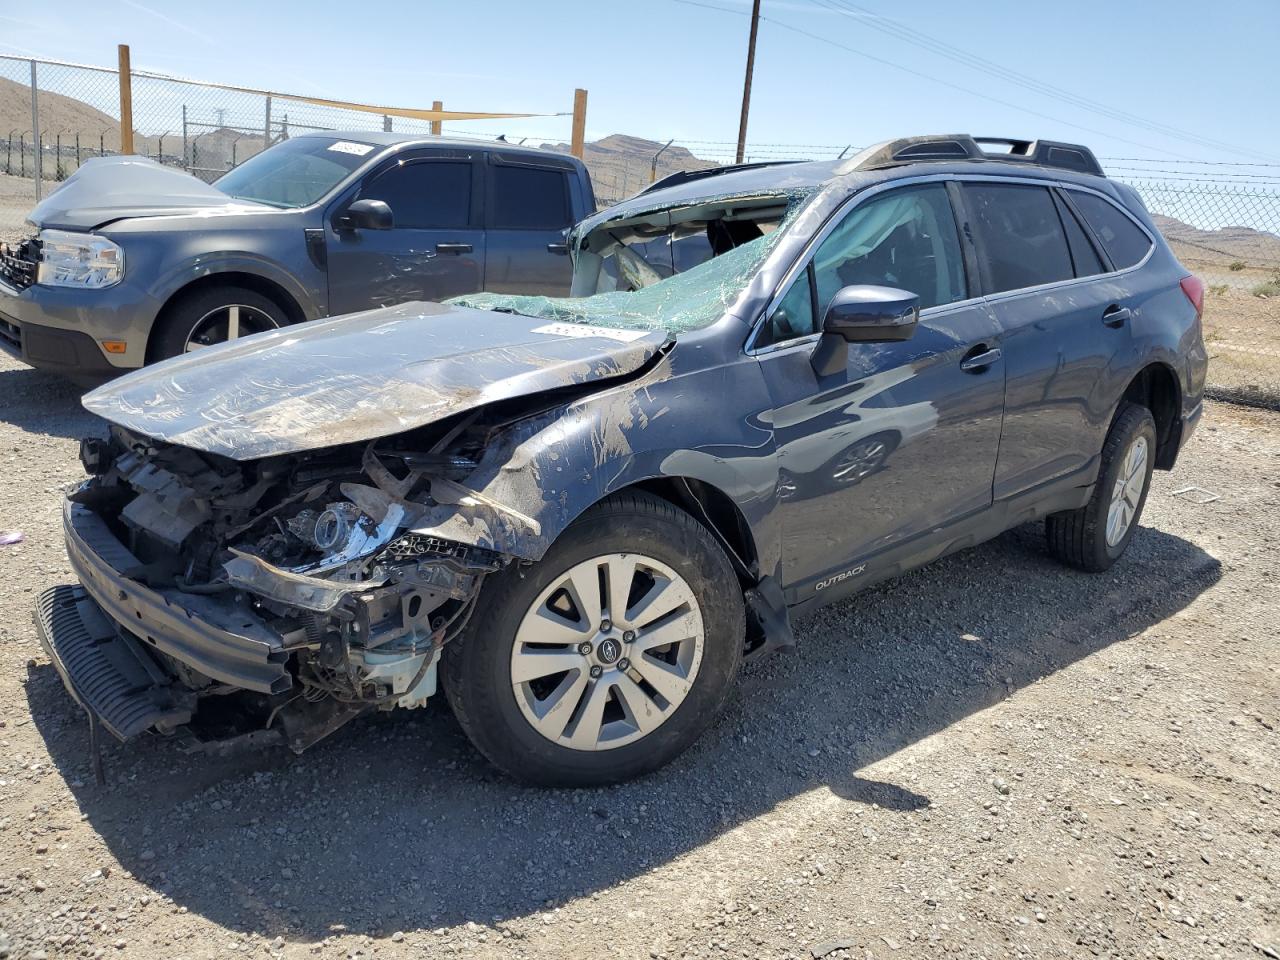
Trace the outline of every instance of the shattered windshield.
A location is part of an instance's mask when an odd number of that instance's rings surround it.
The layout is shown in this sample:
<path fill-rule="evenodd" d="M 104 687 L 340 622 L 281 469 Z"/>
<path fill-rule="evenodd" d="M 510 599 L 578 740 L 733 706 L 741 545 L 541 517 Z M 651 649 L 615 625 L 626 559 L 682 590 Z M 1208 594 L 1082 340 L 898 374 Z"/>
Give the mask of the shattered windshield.
<path fill-rule="evenodd" d="M 586 239 L 575 270 L 575 289 L 582 289 L 584 282 L 600 292 L 584 296 L 554 297 L 477 293 L 454 298 L 448 302 L 474 308 L 516 313 L 554 321 L 681 333 L 705 327 L 720 318 L 759 269 L 809 194 L 794 193 L 764 199 L 771 202 L 743 212 L 732 204 L 702 205 L 686 218 L 674 223 L 676 212 L 658 211 L 645 215 L 645 223 L 606 224 L 595 228 Z M 657 214 L 667 219 L 661 233 L 646 228 Z"/>
<path fill-rule="evenodd" d="M 317 201 L 368 160 L 371 154 L 384 148 L 360 142 L 318 137 L 301 137 L 285 141 L 255 155 L 214 182 L 213 187 L 234 198 L 262 203 L 282 208 L 295 208 L 309 205 Z"/>

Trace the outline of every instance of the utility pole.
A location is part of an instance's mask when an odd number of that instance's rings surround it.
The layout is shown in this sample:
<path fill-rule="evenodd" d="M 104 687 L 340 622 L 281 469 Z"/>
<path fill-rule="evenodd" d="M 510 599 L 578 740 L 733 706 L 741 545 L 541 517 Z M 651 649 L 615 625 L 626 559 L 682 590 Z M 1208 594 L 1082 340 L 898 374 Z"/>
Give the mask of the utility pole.
<path fill-rule="evenodd" d="M 742 104 L 739 130 L 736 153 L 736 163 L 742 163 L 744 159 L 755 51 L 760 13 L 761 0 L 753 0 Z"/>

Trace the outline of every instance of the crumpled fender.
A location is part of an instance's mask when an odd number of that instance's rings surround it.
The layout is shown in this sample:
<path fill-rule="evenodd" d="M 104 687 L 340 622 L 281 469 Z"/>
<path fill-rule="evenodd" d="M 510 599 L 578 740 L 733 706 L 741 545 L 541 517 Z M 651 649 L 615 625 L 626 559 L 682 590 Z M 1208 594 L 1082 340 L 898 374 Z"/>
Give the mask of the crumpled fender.
<path fill-rule="evenodd" d="M 528 561 L 539 560 L 564 529 L 585 511 L 614 492 L 647 480 L 681 477 L 701 481 L 728 495 L 738 506 L 756 536 L 760 572 L 775 573 L 779 562 L 778 538 L 773 529 L 777 467 L 772 431 L 757 413 L 732 421 L 707 408 L 707 398 L 726 398 L 722 410 L 767 411 L 769 403 L 766 387 L 755 365 L 716 366 L 680 374 L 678 359 L 670 354 L 639 379 L 575 400 L 563 407 L 513 423 L 486 450 L 474 471 L 460 484 L 477 495 L 428 509 L 413 531 L 485 548 Z"/>

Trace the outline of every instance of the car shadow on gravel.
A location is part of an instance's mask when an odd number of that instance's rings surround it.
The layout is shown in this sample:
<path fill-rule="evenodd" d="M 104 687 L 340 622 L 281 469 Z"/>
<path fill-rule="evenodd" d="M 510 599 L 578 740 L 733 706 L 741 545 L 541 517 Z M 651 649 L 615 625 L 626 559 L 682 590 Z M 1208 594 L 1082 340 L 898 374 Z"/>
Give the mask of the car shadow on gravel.
<path fill-rule="evenodd" d="M 93 785 L 84 723 L 49 666 L 33 667 L 26 688 L 33 716 L 82 813 L 126 870 L 185 909 L 233 930 L 310 943 L 338 930 L 374 935 L 520 917 L 567 900 L 599 893 L 654 868 L 697 869 L 681 859 L 726 832 L 808 791 L 827 790 L 850 814 L 868 804 L 921 817 L 936 790 L 927 765 L 913 765 L 911 773 L 877 774 L 866 767 L 1089 656 L 1177 614 L 1220 577 L 1218 562 L 1192 543 L 1153 528 L 1141 529 L 1124 561 L 1107 574 L 1091 576 L 1064 569 L 1047 556 L 1040 527 L 1027 527 L 828 608 L 797 624 L 798 652 L 749 665 L 727 714 L 691 751 L 663 770 L 638 782 L 589 792 L 524 788 L 496 773 L 474 753 L 444 706 L 359 720 L 301 757 L 265 752 L 233 759 L 190 756 L 159 740 L 104 747 L 110 786 Z"/>
<path fill-rule="evenodd" d="M 80 407 L 80 398 L 87 388 L 55 375 L 26 367 L 16 368 L 8 367 L 0 370 L 0 421 L 11 423 L 25 432 L 74 439 L 103 432 L 100 420 Z"/>

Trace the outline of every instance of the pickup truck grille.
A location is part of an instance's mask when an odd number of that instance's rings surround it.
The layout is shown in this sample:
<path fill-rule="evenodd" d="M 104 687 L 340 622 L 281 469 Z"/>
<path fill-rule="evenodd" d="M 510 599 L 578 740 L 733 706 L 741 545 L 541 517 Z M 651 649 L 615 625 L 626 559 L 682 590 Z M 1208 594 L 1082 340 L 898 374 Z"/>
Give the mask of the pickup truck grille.
<path fill-rule="evenodd" d="M 0 243 L 0 280 L 19 290 L 25 289 L 35 283 L 37 267 L 40 258 L 39 251 L 39 242 L 34 236 L 12 244 Z"/>

